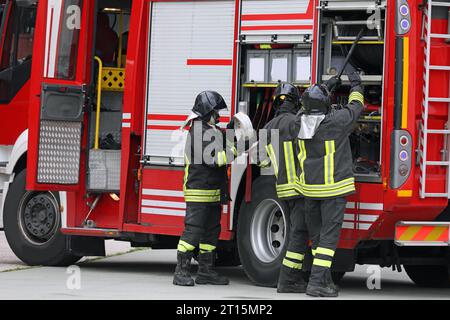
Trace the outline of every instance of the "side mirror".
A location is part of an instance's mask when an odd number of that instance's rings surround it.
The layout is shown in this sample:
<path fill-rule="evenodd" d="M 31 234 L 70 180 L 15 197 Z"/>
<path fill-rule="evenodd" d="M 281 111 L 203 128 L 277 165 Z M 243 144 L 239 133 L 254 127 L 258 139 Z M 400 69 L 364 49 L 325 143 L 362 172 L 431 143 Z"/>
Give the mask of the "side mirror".
<path fill-rule="evenodd" d="M 20 7 L 31 7 L 35 5 L 36 5 L 37 1 L 35 0 L 16 0 L 17 5 Z"/>

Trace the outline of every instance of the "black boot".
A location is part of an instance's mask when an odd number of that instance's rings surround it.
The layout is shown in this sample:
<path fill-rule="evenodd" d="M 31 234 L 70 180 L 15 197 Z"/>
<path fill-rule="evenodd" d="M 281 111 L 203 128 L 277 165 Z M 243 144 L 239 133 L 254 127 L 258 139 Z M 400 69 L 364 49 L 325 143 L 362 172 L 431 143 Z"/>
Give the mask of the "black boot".
<path fill-rule="evenodd" d="M 330 268 L 319 267 L 313 266 L 311 273 L 310 280 L 307 287 L 306 292 L 307 295 L 315 297 L 338 297 L 338 291 L 335 286 L 336 285 L 331 285 L 327 279 L 327 273 Z M 331 278 L 331 273 L 330 276 Z"/>
<path fill-rule="evenodd" d="M 192 252 L 183 252 L 177 251 L 177 264 L 174 275 L 173 284 L 181 286 L 194 286 L 194 281 L 190 274 L 190 265 L 193 254 Z"/>
<path fill-rule="evenodd" d="M 298 269 L 290 268 L 286 266 L 282 265 L 278 281 L 277 290 L 278 293 L 305 293 L 306 291 L 307 284 L 304 280 L 302 271 Z"/>
<path fill-rule="evenodd" d="M 203 284 L 224 285 L 229 285 L 229 280 L 225 277 L 220 275 L 215 271 L 213 270 L 214 264 L 215 252 L 206 252 L 204 253 L 200 253 L 198 262 L 199 266 L 197 276 L 195 282 L 197 284 Z"/>
<path fill-rule="evenodd" d="M 334 289 L 339 292 L 339 286 L 335 284 L 332 277 L 332 273 L 330 269 L 327 269 L 326 274 L 326 281 L 329 287 L 333 288 Z"/>

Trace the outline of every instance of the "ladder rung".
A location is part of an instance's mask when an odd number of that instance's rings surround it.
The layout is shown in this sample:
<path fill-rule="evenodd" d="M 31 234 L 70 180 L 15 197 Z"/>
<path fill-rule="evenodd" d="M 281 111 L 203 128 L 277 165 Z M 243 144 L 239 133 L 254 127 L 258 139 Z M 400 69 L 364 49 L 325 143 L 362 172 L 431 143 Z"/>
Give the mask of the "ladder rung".
<path fill-rule="evenodd" d="M 450 103 L 450 98 L 446 98 L 434 97 L 430 97 L 428 98 L 429 102 L 443 102 Z"/>
<path fill-rule="evenodd" d="M 444 130 L 446 129 L 441 130 L 437 129 L 428 129 L 426 132 L 429 134 L 450 134 L 450 130 Z"/>
<path fill-rule="evenodd" d="M 449 166 L 450 164 L 450 162 L 448 161 L 426 161 L 426 165 L 435 166 Z"/>
<path fill-rule="evenodd" d="M 450 66 L 446 66 L 434 65 L 430 65 L 429 68 L 431 70 L 435 70 L 450 71 Z"/>
<path fill-rule="evenodd" d="M 446 193 L 424 193 L 424 196 L 427 197 L 442 197 L 447 198 L 449 195 Z"/>
<path fill-rule="evenodd" d="M 430 38 L 435 38 L 446 39 L 450 39 L 450 34 L 445 34 L 435 33 L 431 33 L 430 36 Z"/>
<path fill-rule="evenodd" d="M 434 38 L 449 39 L 450 39 L 450 35 L 448 34 L 437 34 L 433 33 L 429 35 L 431 36 L 429 37 Z"/>
<path fill-rule="evenodd" d="M 431 2 L 431 5 L 434 6 L 450 7 L 450 2 Z"/>

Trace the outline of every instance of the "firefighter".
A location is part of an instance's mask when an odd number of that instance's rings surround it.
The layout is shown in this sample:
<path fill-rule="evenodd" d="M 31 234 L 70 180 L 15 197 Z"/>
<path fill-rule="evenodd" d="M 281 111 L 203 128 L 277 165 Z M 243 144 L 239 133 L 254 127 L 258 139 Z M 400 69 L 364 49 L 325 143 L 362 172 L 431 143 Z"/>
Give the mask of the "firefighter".
<path fill-rule="evenodd" d="M 330 91 L 341 83 L 338 78 L 333 78 L 325 85 L 313 85 L 304 92 L 302 99 L 304 115 L 302 117 L 306 119 L 310 116 L 309 126 L 300 135 L 300 151 L 298 155 L 302 172 L 299 181 L 305 200 L 306 222 L 312 242 L 313 263 L 306 293 L 311 296 L 338 297 L 338 289 L 331 277 L 331 268 L 341 229 L 346 205 L 346 196 L 355 192 L 355 188 L 352 167 L 352 157 L 349 139 L 350 134 L 363 109 L 364 99 L 360 76 L 356 73 L 352 73 L 349 77 L 351 87 L 348 104 L 339 109 L 331 110 Z M 301 121 L 302 126 L 309 121 Z"/>
<path fill-rule="evenodd" d="M 220 275 L 213 269 L 220 228 L 221 204 L 227 203 L 228 197 L 227 172 L 226 168 L 227 160 L 237 156 L 237 152 L 233 143 L 227 143 L 224 134 L 217 125 L 219 121 L 219 111 L 227 108 L 225 101 L 221 95 L 213 91 L 205 91 L 198 95 L 192 110 L 192 114 L 189 118 L 190 127 L 185 149 L 184 195 L 186 204 L 185 229 L 178 243 L 177 262 L 173 283 L 182 286 L 194 286 L 194 281 L 190 274 L 190 264 L 195 249 L 199 246 L 199 256 L 198 260 L 199 266 L 195 283 L 204 284 L 227 285 L 230 281 L 225 277 Z M 231 128 L 232 123 L 226 127 Z"/>
<path fill-rule="evenodd" d="M 269 122 L 264 127 L 268 135 L 266 148 L 268 157 L 268 162 L 261 161 L 260 166 L 265 166 L 271 163 L 275 171 L 276 181 L 276 189 L 278 198 L 284 201 L 290 209 L 290 217 L 291 225 L 287 250 L 283 260 L 278 281 L 277 290 L 278 293 L 304 293 L 306 289 L 306 284 L 303 277 L 302 265 L 307 247 L 308 236 L 305 221 L 304 202 L 298 186 L 299 163 L 296 155 L 298 151 L 299 117 L 296 116 L 300 108 L 300 94 L 298 88 L 289 83 L 281 83 L 276 89 L 273 98 L 273 105 L 276 111 L 275 117 Z M 274 136 L 270 134 L 272 130 L 277 130 L 279 139 L 274 142 Z"/>

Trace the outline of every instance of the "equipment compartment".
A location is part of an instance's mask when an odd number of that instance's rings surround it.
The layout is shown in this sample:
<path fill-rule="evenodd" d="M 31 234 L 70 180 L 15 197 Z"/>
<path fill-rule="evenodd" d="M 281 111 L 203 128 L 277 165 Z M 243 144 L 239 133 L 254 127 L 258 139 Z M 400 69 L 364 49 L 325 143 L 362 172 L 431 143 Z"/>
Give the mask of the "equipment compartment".
<path fill-rule="evenodd" d="M 385 25 L 385 8 L 383 4 L 374 8 L 373 12 L 356 7 L 352 10 L 347 11 L 335 10 L 332 5 L 323 5 L 321 9 L 318 67 L 319 78 L 325 81 L 338 74 L 341 69 L 353 43 L 356 39 L 359 32 L 363 29 L 361 38 L 351 56 L 342 76 L 342 86 L 334 93 L 333 102 L 333 108 L 339 108 L 347 103 L 350 88 L 347 74 L 357 71 L 360 75 L 365 89 L 364 95 L 365 101 L 365 110 L 361 116 L 350 137 L 354 164 L 353 168 L 356 180 L 360 182 L 381 182 L 381 145 L 382 135 L 381 130 L 383 110 L 383 72 L 385 49 L 384 41 Z"/>
<path fill-rule="evenodd" d="M 274 115 L 274 111 L 272 107 L 272 97 L 274 90 L 280 82 L 292 82 L 299 87 L 301 92 L 310 85 L 311 77 L 311 43 L 306 43 L 288 44 L 271 44 L 241 45 L 241 64 L 240 68 L 241 72 L 240 80 L 241 86 L 239 96 L 239 110 L 248 114 L 252 121 L 254 129 L 261 129 Z"/>
<path fill-rule="evenodd" d="M 100 6 L 96 16 L 97 36 L 95 43 L 95 58 L 93 80 L 95 87 L 95 92 L 92 97 L 92 103 L 89 110 L 89 128 L 88 143 L 89 147 L 87 169 L 87 190 L 95 192 L 117 192 L 120 188 L 120 169 L 122 134 L 123 104 L 123 98 L 125 83 L 125 70 L 124 65 L 126 60 L 127 44 L 131 3 L 124 1 L 119 7 L 115 8 Z"/>

